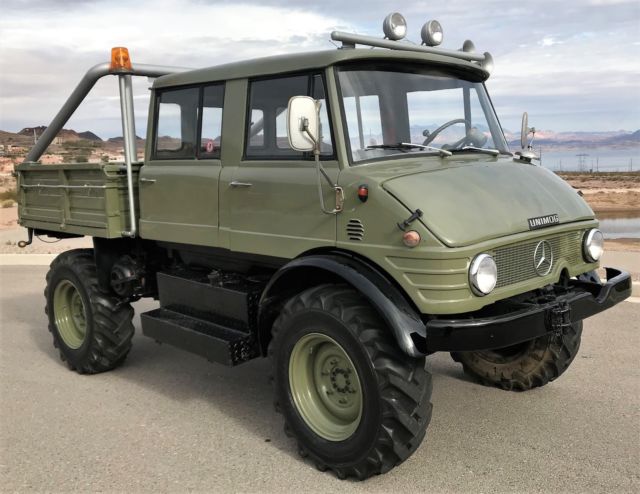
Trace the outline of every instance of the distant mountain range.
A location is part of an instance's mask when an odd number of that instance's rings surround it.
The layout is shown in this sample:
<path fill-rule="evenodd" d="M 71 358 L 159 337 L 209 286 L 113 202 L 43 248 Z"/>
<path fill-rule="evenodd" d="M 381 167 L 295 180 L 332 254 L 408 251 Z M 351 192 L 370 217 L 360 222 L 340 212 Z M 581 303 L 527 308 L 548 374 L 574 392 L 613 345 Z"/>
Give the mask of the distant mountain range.
<path fill-rule="evenodd" d="M 632 131 L 625 130 L 602 132 L 556 132 L 548 130 L 538 130 L 535 135 L 534 148 L 542 147 L 550 149 L 570 149 L 604 147 L 613 148 L 633 148 L 640 147 L 640 130 Z M 89 131 L 78 132 L 72 129 L 63 129 L 58 135 L 59 143 L 71 142 L 83 140 L 110 145 L 121 145 L 123 140 L 121 136 L 112 137 L 104 140 L 93 132 Z M 33 145 L 34 133 L 39 137 L 44 131 L 46 126 L 26 127 L 16 133 L 0 131 L 0 144 L 11 144 L 25 146 Z M 520 145 L 520 133 L 505 130 L 505 135 L 512 149 L 518 149 Z M 421 135 L 421 129 L 412 126 L 411 130 L 412 134 Z M 138 141 L 145 140 L 137 136 Z"/>
<path fill-rule="evenodd" d="M 618 131 L 602 132 L 556 132 L 545 130 L 537 130 L 533 144 L 535 148 L 542 147 L 564 149 L 593 148 L 599 147 L 608 148 L 631 148 L 640 146 L 640 129 L 632 132 L 622 130 Z M 512 149 L 516 149 L 520 147 L 520 134 L 507 131 L 505 131 L 505 135 Z"/>
<path fill-rule="evenodd" d="M 71 141 L 83 139 L 93 141 L 102 141 L 102 139 L 94 133 L 90 131 L 78 132 L 71 129 L 64 129 L 59 132 L 57 137 L 62 141 Z M 33 138 L 34 134 L 39 137 L 46 130 L 47 126 L 39 126 L 31 128 L 31 127 L 24 128 L 17 133 L 19 135 Z"/>

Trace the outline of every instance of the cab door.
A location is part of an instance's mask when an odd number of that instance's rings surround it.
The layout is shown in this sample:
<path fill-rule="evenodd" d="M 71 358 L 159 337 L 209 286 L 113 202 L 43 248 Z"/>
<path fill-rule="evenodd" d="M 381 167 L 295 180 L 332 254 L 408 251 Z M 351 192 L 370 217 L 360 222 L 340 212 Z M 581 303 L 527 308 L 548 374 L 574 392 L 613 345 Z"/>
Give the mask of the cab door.
<path fill-rule="evenodd" d="M 142 238 L 198 245 L 215 246 L 219 245 L 219 233 L 218 188 L 221 169 L 220 152 L 224 87 L 222 83 L 203 86 L 158 90 L 155 99 L 155 121 L 151 157 L 141 169 L 139 180 L 140 214 L 140 234 Z"/>
<path fill-rule="evenodd" d="M 236 89 L 246 94 L 248 110 L 244 128 L 238 129 L 244 136 L 244 147 L 239 146 L 236 156 L 225 155 L 225 166 L 221 177 L 220 188 L 222 211 L 222 227 L 228 235 L 229 248 L 234 251 L 288 259 L 315 248 L 336 245 L 336 215 L 321 212 L 315 166 L 312 154 L 296 152 L 289 147 L 286 128 L 288 102 L 292 96 L 311 95 L 323 101 L 322 112 L 323 135 L 322 144 L 322 161 L 332 180 L 337 181 L 339 168 L 335 157 L 328 116 L 322 74 L 306 74 L 281 76 L 242 82 Z M 323 192 L 327 205 L 335 201 L 335 194 L 323 180 Z"/>

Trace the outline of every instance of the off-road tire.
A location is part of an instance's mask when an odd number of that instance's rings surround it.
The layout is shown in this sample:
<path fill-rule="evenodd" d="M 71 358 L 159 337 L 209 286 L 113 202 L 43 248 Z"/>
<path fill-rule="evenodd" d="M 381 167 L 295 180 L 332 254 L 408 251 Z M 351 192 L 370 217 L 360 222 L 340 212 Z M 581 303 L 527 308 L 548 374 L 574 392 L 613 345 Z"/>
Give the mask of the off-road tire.
<path fill-rule="evenodd" d="M 463 365 L 464 372 L 482 384 L 512 391 L 524 391 L 543 386 L 556 379 L 565 372 L 577 354 L 579 349 L 582 331 L 582 320 L 568 327 L 562 335 L 548 334 L 521 344 L 497 350 L 486 352 L 455 352 L 451 353 L 453 359 Z"/>
<path fill-rule="evenodd" d="M 408 458 L 422 442 L 432 415 L 431 393 L 432 389 L 431 374 L 426 370 L 424 358 L 414 359 L 401 352 L 386 326 L 376 312 L 360 294 L 346 285 L 325 284 L 308 289 L 287 302 L 272 328 L 272 338 L 268 350 L 272 371 L 270 379 L 274 385 L 276 410 L 284 415 L 286 435 L 295 438 L 300 455 L 309 458 L 321 472 L 330 469 L 340 478 L 353 477 L 363 480 L 373 475 L 385 473 Z M 347 439 L 340 441 L 328 441 L 317 434 L 305 423 L 294 402 L 289 381 L 289 362 L 292 350 L 297 341 L 311 333 L 322 333 L 329 336 L 341 345 L 353 363 L 362 384 L 362 415 L 356 430 Z"/>
<path fill-rule="evenodd" d="M 111 370 L 122 363 L 131 349 L 134 330 L 132 320 L 134 311 L 130 304 L 110 294 L 106 294 L 99 289 L 96 267 L 92 249 L 78 249 L 62 253 L 53 261 L 46 276 L 47 284 L 44 293 L 46 301 L 45 312 L 48 317 L 48 328 L 52 335 L 54 347 L 58 349 L 61 360 L 71 369 L 81 374 L 93 374 Z M 82 299 L 86 321 L 86 333 L 79 348 L 72 348 L 66 344 L 56 324 L 53 298 L 56 287 L 64 282 L 73 284 Z"/>

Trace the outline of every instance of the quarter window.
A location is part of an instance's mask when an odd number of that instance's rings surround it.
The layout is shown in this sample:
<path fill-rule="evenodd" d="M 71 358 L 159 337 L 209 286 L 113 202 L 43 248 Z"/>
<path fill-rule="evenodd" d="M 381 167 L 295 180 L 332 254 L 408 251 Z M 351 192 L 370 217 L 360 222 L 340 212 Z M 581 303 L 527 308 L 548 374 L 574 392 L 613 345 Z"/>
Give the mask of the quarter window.
<path fill-rule="evenodd" d="M 220 158 L 222 123 L 222 112 L 224 96 L 224 85 L 216 85 L 214 86 L 208 86 L 203 88 L 202 106 L 202 117 L 200 143 L 200 151 L 199 156 L 202 158 Z"/>

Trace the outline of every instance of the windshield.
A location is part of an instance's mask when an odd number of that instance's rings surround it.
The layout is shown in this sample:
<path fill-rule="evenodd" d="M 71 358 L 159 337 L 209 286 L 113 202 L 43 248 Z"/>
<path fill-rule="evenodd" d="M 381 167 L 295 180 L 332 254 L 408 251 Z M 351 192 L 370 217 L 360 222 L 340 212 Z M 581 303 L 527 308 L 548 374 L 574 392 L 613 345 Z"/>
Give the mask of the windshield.
<path fill-rule="evenodd" d="M 373 159 L 419 153 L 458 152 L 485 152 L 481 150 L 496 150 L 502 153 L 509 153 L 508 148 L 485 88 L 481 82 L 471 82 L 442 71 L 421 68 L 417 69 L 382 68 L 366 69 L 343 67 L 338 72 L 344 112 L 353 162 L 357 163 Z"/>

